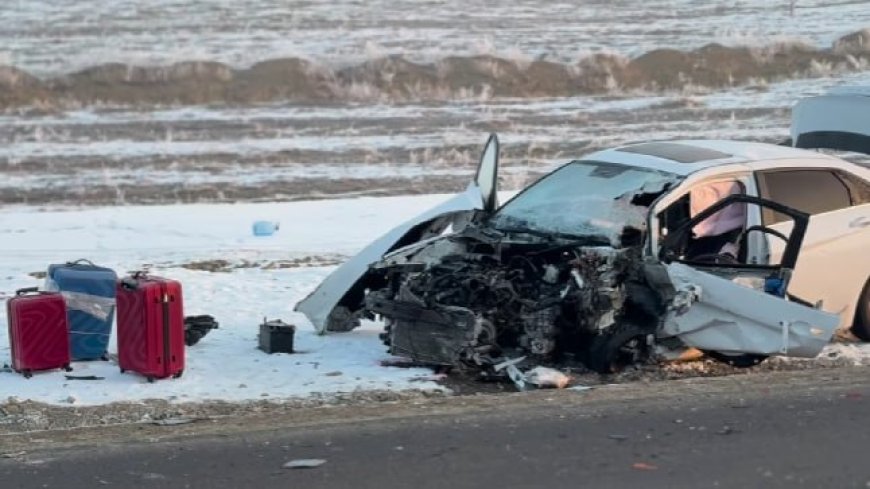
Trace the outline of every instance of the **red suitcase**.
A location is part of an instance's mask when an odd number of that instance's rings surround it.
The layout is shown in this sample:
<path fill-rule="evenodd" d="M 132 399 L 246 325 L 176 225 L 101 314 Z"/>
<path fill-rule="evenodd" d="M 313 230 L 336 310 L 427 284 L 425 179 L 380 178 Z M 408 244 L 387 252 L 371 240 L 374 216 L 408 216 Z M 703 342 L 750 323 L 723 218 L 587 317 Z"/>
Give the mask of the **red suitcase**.
<path fill-rule="evenodd" d="M 150 383 L 155 379 L 181 376 L 185 366 L 183 301 L 181 284 L 176 281 L 139 273 L 118 281 L 116 289 L 117 330 L 118 359 L 121 372 L 132 371 L 145 376 Z"/>
<path fill-rule="evenodd" d="M 26 377 L 31 377 L 32 372 L 60 368 L 70 371 L 71 358 L 68 321 L 65 300 L 59 292 L 39 292 L 37 287 L 17 290 L 16 296 L 7 301 L 7 314 L 12 360 L 12 368 Z"/>

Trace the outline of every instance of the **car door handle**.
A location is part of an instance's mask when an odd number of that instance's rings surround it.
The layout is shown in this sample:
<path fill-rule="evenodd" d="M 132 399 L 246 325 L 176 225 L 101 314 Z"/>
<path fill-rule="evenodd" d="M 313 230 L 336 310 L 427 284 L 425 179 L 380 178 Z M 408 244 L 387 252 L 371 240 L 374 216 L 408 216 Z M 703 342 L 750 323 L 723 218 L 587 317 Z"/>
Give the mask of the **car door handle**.
<path fill-rule="evenodd" d="M 870 227 L 870 217 L 866 217 L 862 216 L 855 219 L 850 222 L 850 227 L 857 228 L 861 228 Z"/>

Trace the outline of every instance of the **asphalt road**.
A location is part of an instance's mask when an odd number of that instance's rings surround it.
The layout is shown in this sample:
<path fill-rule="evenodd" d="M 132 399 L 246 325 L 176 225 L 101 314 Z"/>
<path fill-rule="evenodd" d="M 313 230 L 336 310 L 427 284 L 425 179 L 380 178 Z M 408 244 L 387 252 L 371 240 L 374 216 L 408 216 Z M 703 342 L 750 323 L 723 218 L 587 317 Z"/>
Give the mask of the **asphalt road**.
<path fill-rule="evenodd" d="M 313 417 L 295 425 L 276 419 L 271 427 L 268 418 L 250 421 L 238 420 L 225 433 L 218 422 L 197 436 L 195 428 L 180 439 L 165 439 L 142 427 L 131 427 L 123 440 L 101 442 L 99 432 L 87 443 L 72 447 L 47 447 L 0 461 L 0 486 L 7 488 L 54 488 L 77 489 L 101 487 L 148 488 L 451 488 L 686 488 L 721 487 L 757 488 L 798 487 L 831 488 L 870 487 L 870 374 L 861 369 L 840 373 L 807 374 L 784 381 L 775 375 L 616 387 L 617 395 L 566 391 L 514 396 L 498 396 L 425 412 L 384 414 L 380 419 L 370 411 L 358 420 L 349 411 L 321 425 Z M 292 459 L 320 458 L 327 462 L 318 468 L 288 469 L 281 467 Z"/>

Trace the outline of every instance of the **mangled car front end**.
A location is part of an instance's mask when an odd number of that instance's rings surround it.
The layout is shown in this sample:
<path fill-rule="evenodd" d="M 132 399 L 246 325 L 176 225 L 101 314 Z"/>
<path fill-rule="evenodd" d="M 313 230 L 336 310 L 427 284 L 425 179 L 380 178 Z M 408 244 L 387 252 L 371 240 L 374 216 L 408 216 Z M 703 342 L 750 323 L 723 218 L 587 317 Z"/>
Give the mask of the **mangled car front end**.
<path fill-rule="evenodd" d="M 366 309 L 384 318 L 387 326 L 383 336 L 393 353 L 427 363 L 482 368 L 506 359 L 524 356 L 532 363 L 549 363 L 569 355 L 599 370 L 611 370 L 613 362 L 632 362 L 634 358 L 620 359 L 606 342 L 617 336 L 626 341 L 636 340 L 635 350 L 625 349 L 624 354 L 639 355 L 647 348 L 646 336 L 654 333 L 661 311 L 651 289 L 644 284 L 641 248 L 649 190 L 660 193 L 673 179 L 659 173 L 625 169 L 599 162 L 576 162 L 566 165 L 502 207 L 495 213 L 467 226 L 464 230 L 393 252 L 372 267 L 384 277 L 387 286 L 367 294 Z M 597 173 L 611 181 L 611 188 L 603 188 L 588 177 Z"/>

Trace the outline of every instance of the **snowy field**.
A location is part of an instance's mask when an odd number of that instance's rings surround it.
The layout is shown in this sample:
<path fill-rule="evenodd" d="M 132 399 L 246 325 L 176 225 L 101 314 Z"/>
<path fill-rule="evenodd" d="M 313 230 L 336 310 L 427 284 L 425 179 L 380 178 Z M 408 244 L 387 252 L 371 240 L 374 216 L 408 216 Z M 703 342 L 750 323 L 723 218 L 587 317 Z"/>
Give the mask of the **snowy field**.
<path fill-rule="evenodd" d="M 215 399 L 235 401 L 294 397 L 317 393 L 349 392 L 359 389 L 435 389 L 430 370 L 381 367 L 379 361 L 389 358 L 378 338 L 379 325 L 372 324 L 345 335 L 317 336 L 303 316 L 291 311 L 295 302 L 306 296 L 332 268 L 315 266 L 278 269 L 240 268 L 227 273 L 189 270 L 180 265 L 202 260 L 224 259 L 232 266 L 249 262 L 278 264 L 307 260 L 332 263 L 354 252 L 393 225 L 446 198 L 442 195 L 270 204 L 119 207 L 64 211 L 42 211 L 34 209 L 6 210 L 0 214 L 0 289 L 3 303 L 17 289 L 43 283 L 28 274 L 45 270 L 48 264 L 85 257 L 123 273 L 148 267 L 156 274 L 181 280 L 185 292 L 185 314 L 212 314 L 221 325 L 188 351 L 187 366 L 183 378 L 149 383 L 134 374 L 121 374 L 113 362 L 75 362 L 73 374 L 106 377 L 98 381 L 67 381 L 62 371 L 43 372 L 28 380 L 15 373 L 0 373 L 0 401 L 12 396 L 51 403 L 98 404 L 120 401 L 159 398 L 182 402 Z M 258 326 L 264 316 L 298 324 L 296 354 L 268 355 L 256 349 Z M 281 222 L 281 229 L 271 237 L 253 237 L 250 226 L 255 219 Z M 10 361 L 5 312 L 0 318 L 0 364 Z"/>

